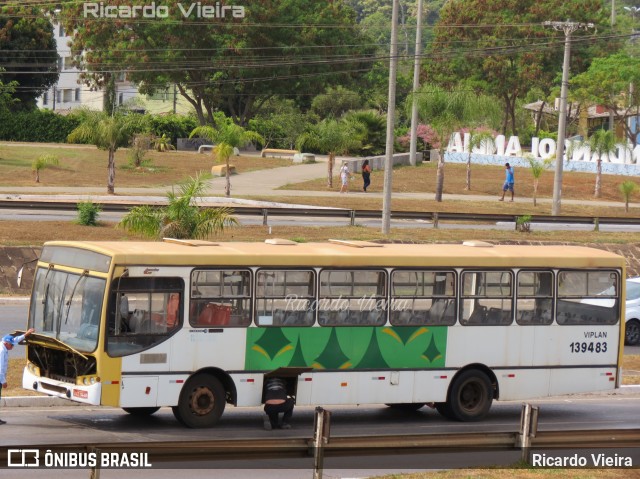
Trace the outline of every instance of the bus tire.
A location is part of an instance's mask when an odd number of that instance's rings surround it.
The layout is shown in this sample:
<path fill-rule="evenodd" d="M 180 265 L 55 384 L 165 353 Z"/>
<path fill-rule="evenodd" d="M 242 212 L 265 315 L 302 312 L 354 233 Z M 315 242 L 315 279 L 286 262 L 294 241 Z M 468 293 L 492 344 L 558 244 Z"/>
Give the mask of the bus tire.
<path fill-rule="evenodd" d="M 493 387 L 487 375 L 480 371 L 471 369 L 463 372 L 455 378 L 449 390 L 447 402 L 447 408 L 451 414 L 451 418 L 460 421 L 466 422 L 479 420 L 487 414 L 491 406 L 493 399 Z"/>
<path fill-rule="evenodd" d="M 160 409 L 160 407 L 123 407 L 122 409 L 133 416 L 139 417 L 143 417 L 152 415 Z"/>
<path fill-rule="evenodd" d="M 189 379 L 185 384 L 181 392 L 178 405 L 172 408 L 174 415 L 179 422 L 185 426 L 191 428 L 205 428 L 214 426 L 219 420 L 225 408 L 225 389 L 217 378 L 206 374 L 197 374 Z"/>
<path fill-rule="evenodd" d="M 392 409 L 405 412 L 412 412 L 417 411 L 425 405 L 425 403 L 388 403 L 385 405 Z"/>
<path fill-rule="evenodd" d="M 632 346 L 638 345 L 640 342 L 640 322 L 636 319 L 631 319 L 626 322 L 625 329 L 625 344 Z"/>

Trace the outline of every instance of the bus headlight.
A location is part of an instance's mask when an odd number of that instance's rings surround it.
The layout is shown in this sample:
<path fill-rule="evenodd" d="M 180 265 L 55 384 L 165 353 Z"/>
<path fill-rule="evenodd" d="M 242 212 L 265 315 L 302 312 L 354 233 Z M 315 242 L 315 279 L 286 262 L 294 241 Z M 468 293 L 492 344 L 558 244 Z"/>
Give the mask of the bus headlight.
<path fill-rule="evenodd" d="M 99 382 L 100 382 L 100 378 L 95 376 L 86 376 L 82 378 L 80 382 L 81 384 L 86 386 L 93 385 Z"/>

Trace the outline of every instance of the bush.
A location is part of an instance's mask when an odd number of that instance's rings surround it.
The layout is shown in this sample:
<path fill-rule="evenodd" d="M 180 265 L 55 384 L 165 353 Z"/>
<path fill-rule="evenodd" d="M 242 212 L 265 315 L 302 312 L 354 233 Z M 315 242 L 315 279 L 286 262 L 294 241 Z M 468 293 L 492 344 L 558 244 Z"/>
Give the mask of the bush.
<path fill-rule="evenodd" d="M 90 201 L 80 202 L 77 204 L 78 216 L 77 223 L 81 225 L 88 226 L 97 226 L 97 219 L 101 209 L 99 205 L 94 203 Z"/>
<path fill-rule="evenodd" d="M 49 110 L 32 110 L 21 112 L 4 112 L 0 113 L 0 140 L 5 141 L 40 142 L 52 142 L 56 143 L 65 142 L 68 135 L 73 130 L 80 124 L 80 119 L 73 115 L 65 116 L 60 115 Z"/>
<path fill-rule="evenodd" d="M 174 114 L 168 115 L 149 115 L 150 132 L 157 137 L 161 137 L 164 135 L 171 140 L 171 144 L 175 146 L 177 145 L 177 138 L 188 138 L 191 132 L 198 126 L 199 126 L 197 121 L 194 117 Z"/>

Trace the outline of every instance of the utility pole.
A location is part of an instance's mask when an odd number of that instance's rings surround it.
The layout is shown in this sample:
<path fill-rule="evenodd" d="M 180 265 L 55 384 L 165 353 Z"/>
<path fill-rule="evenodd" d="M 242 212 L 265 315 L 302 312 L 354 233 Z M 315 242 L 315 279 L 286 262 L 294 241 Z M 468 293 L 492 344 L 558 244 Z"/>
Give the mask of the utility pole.
<path fill-rule="evenodd" d="M 396 91 L 396 77 L 398 57 L 397 52 L 397 34 L 398 0 L 393 0 L 391 36 L 390 60 L 388 98 L 386 149 L 384 176 L 384 187 L 382 225 L 382 233 L 386 235 L 390 233 L 390 222 L 391 204 L 394 140 L 395 99 Z"/>
<path fill-rule="evenodd" d="M 419 87 L 420 71 L 420 61 L 422 42 L 422 27 L 423 5 L 423 0 L 418 0 L 417 21 L 415 49 L 414 66 L 413 91 L 411 125 L 410 144 L 410 163 L 412 166 L 416 166 L 417 135 L 418 113 L 416 93 Z"/>
<path fill-rule="evenodd" d="M 560 215 L 561 207 L 561 194 L 563 169 L 564 151 L 564 146 L 566 133 L 567 105 L 569 70 L 570 62 L 570 50 L 571 34 L 581 28 L 594 28 L 592 23 L 587 24 L 567 21 L 561 22 L 546 21 L 542 24 L 554 28 L 554 30 L 563 31 L 565 36 L 563 71 L 561 89 L 558 134 L 553 192 L 552 215 L 556 216 Z"/>
<path fill-rule="evenodd" d="M 615 0 L 611 0 L 611 26 L 613 27 L 616 23 L 616 13 Z"/>

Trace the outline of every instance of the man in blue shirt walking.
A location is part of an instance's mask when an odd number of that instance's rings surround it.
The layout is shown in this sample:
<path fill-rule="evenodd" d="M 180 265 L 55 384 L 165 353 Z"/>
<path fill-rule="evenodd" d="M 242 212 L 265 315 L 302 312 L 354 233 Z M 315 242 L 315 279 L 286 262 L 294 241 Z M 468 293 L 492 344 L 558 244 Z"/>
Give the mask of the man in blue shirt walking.
<path fill-rule="evenodd" d="M 8 352 L 13 349 L 14 345 L 19 343 L 35 331 L 32 327 L 24 334 L 19 336 L 5 335 L 0 342 L 0 399 L 1 397 L 2 389 L 6 389 L 8 386 L 7 382 L 8 362 Z M 6 421 L 0 419 L 0 425 L 6 424 Z"/>
<path fill-rule="evenodd" d="M 504 197 L 507 190 L 511 192 L 511 202 L 515 201 L 514 200 L 514 171 L 510 164 L 506 162 L 505 167 L 505 171 L 506 177 L 503 186 L 502 196 L 498 201 L 504 201 Z"/>

